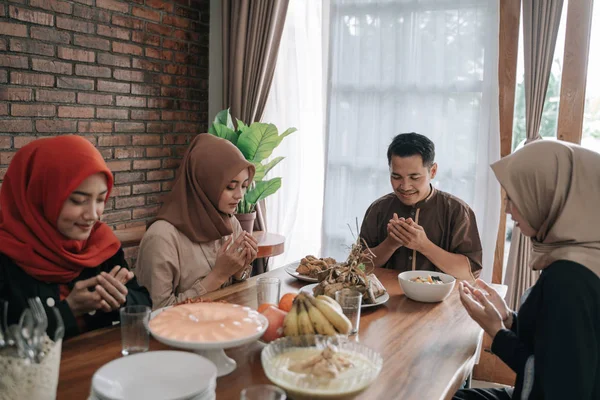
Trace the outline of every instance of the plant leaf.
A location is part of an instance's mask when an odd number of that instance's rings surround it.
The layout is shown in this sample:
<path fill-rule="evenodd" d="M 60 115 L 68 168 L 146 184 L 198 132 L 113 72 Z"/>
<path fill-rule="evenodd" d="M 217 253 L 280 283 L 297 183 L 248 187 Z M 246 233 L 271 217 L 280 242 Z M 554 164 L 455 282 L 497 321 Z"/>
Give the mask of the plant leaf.
<path fill-rule="evenodd" d="M 274 194 L 281 186 L 281 178 L 277 177 L 266 181 L 255 182 L 255 186 L 246 193 L 245 197 L 245 201 L 250 204 L 254 205 L 263 199 L 270 195 Z"/>
<path fill-rule="evenodd" d="M 280 142 L 278 132 L 275 125 L 255 122 L 249 128 L 242 131 L 238 143 L 238 147 L 247 159 L 254 162 L 260 162 L 269 157 Z"/>
<path fill-rule="evenodd" d="M 248 127 L 244 122 L 238 119 L 236 119 L 237 127 L 238 131 L 244 130 L 243 129 Z"/>
<path fill-rule="evenodd" d="M 280 138 L 280 142 L 286 137 L 292 133 L 297 131 L 297 129 L 293 127 L 292 127 L 290 128 L 289 128 L 281 134 L 279 138 Z"/>
<path fill-rule="evenodd" d="M 234 131 L 230 129 L 226 126 L 221 124 L 214 124 L 213 126 L 215 131 L 214 135 L 224 139 L 228 140 L 234 144 L 235 145 L 237 145 L 238 140 L 238 136 Z"/>
<path fill-rule="evenodd" d="M 255 174 L 255 181 L 259 181 L 263 180 L 265 175 L 280 162 L 286 157 L 279 157 L 275 158 L 268 163 L 263 165 L 264 164 L 260 164 L 262 168 L 262 174 L 259 179 L 258 179 Z M 257 170 L 257 175 L 258 173 L 258 168 Z"/>
<path fill-rule="evenodd" d="M 234 127 L 233 123 L 229 110 L 229 108 L 223 110 L 218 113 L 217 114 L 213 123 L 214 125 L 219 124 L 224 125 L 230 129 L 235 131 L 235 125 Z"/>

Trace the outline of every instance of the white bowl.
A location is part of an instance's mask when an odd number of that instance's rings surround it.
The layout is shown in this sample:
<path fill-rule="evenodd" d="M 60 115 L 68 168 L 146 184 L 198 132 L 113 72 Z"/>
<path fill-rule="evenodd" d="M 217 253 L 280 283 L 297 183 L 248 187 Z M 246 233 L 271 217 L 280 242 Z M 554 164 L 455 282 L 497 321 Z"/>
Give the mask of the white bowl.
<path fill-rule="evenodd" d="M 423 302 L 441 302 L 448 296 L 454 287 L 456 279 L 449 275 L 443 273 L 423 270 L 401 272 L 398 276 L 398 281 L 405 295 L 412 300 Z M 429 284 L 414 282 L 409 280 L 418 277 L 426 277 L 429 275 L 439 277 L 443 283 L 441 284 Z"/>
<path fill-rule="evenodd" d="M 280 338 L 270 343 L 262 350 L 261 359 L 263 369 L 268 379 L 276 385 L 282 388 L 296 400 L 311 399 L 347 399 L 355 396 L 367 388 L 378 376 L 382 368 L 383 360 L 380 354 L 374 350 L 360 343 L 350 341 L 344 336 L 305 335 L 301 336 Z M 290 372 L 282 360 L 276 357 L 281 354 L 303 348 L 310 349 L 323 348 L 329 343 L 334 345 L 342 352 L 352 354 L 352 361 L 358 363 L 354 370 L 342 374 L 332 380 L 320 381 L 305 375 Z"/>

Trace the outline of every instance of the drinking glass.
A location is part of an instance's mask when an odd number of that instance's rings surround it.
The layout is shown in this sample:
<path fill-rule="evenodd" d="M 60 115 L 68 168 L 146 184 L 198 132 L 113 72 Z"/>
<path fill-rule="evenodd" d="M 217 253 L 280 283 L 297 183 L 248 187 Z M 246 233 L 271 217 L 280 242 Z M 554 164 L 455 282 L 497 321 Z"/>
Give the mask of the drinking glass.
<path fill-rule="evenodd" d="M 335 298 L 342 308 L 344 314 L 350 320 L 352 325 L 351 334 L 357 333 L 359 329 L 360 316 L 362 299 L 362 293 L 354 289 L 345 288 L 345 289 L 340 290 L 335 293 Z"/>
<path fill-rule="evenodd" d="M 262 277 L 257 279 L 257 296 L 258 306 L 267 303 L 277 305 L 279 304 L 281 282 L 279 278 Z"/>
<path fill-rule="evenodd" d="M 138 305 L 133 306 L 127 306 L 120 309 L 121 330 L 122 344 L 122 355 L 126 356 L 131 354 L 148 351 L 149 346 L 149 339 L 148 324 L 151 311 L 148 306 Z"/>
<path fill-rule="evenodd" d="M 286 400 L 286 395 L 284 391 L 277 387 L 272 385 L 254 385 L 241 390 L 240 400 Z"/>

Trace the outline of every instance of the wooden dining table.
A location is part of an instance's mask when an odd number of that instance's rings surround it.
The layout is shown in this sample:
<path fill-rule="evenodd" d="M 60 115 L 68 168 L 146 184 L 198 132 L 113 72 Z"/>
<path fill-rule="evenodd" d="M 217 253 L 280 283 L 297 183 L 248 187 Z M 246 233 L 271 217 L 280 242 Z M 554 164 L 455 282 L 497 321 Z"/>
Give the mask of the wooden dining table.
<path fill-rule="evenodd" d="M 419 400 L 449 399 L 470 374 L 477 357 L 483 333 L 482 329 L 470 318 L 460 302 L 457 286 L 442 303 L 422 303 L 408 299 L 402 292 L 397 279 L 397 271 L 376 268 L 375 274 L 387 289 L 391 298 L 384 304 L 362 310 L 359 333 L 353 338 L 379 352 L 383 358 L 383 367 L 377 379 L 362 393 L 355 398 L 363 400 L 388 399 Z M 57 399 L 86 399 L 90 392 L 92 376 L 101 366 L 121 356 L 121 336 L 119 326 L 87 332 L 63 343 Z M 266 345 L 257 341 L 252 344 L 225 351 L 238 363 L 235 371 L 217 380 L 217 399 L 238 399 L 242 389 L 251 385 L 270 383 L 264 373 L 260 359 L 261 351 Z M 257 307 L 256 276 L 245 281 L 214 292 L 204 297 L 253 307 Z M 262 275 L 281 278 L 281 293 L 296 292 L 305 284 L 288 275 L 282 267 Z M 173 349 L 150 338 L 150 351 Z M 164 366 L 169 369 L 178 366 Z"/>

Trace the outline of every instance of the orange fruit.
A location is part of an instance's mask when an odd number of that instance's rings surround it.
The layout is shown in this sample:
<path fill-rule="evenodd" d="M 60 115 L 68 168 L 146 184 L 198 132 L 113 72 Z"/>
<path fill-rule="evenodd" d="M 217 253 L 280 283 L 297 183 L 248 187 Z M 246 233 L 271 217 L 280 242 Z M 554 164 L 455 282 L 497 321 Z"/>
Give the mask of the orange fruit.
<path fill-rule="evenodd" d="M 263 313 L 265 310 L 271 306 L 277 308 L 277 305 L 275 304 L 268 303 L 264 303 L 260 305 L 259 306 L 257 310 L 259 313 Z"/>
<path fill-rule="evenodd" d="M 279 309 L 283 310 L 287 312 L 291 311 L 294 300 L 297 296 L 297 294 L 295 293 L 286 293 L 280 300 L 279 305 Z"/>

